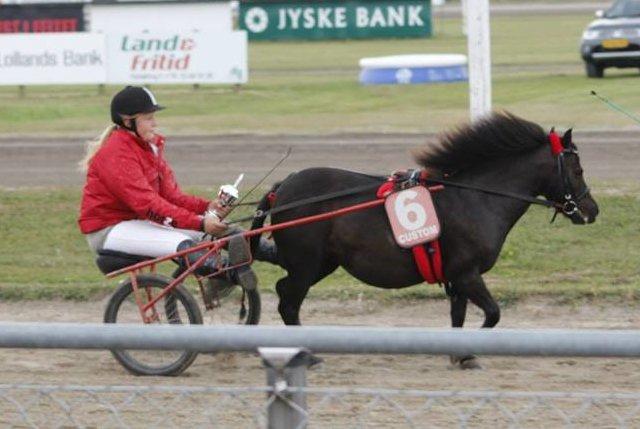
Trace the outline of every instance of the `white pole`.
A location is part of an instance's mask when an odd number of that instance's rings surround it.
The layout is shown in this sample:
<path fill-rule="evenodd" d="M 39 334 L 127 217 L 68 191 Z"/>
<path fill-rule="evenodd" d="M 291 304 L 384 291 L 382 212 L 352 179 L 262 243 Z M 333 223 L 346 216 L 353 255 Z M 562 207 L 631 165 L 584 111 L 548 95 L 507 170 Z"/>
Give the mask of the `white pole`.
<path fill-rule="evenodd" d="M 466 36 L 467 34 L 467 5 L 468 1 L 466 0 L 461 0 L 461 5 L 462 25 L 462 34 Z"/>
<path fill-rule="evenodd" d="M 465 0 L 466 12 L 469 69 L 469 76 L 470 116 L 472 121 L 489 112 L 490 112 L 492 104 L 491 95 L 491 64 L 490 41 L 489 8 L 489 0 Z"/>

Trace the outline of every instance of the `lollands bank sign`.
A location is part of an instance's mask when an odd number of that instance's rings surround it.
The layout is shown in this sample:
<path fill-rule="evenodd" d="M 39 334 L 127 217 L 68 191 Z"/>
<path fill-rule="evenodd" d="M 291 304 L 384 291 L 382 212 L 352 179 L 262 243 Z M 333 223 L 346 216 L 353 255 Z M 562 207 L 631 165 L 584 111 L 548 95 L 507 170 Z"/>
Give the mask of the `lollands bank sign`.
<path fill-rule="evenodd" d="M 0 38 L 0 85 L 7 85 L 104 83 L 106 79 L 106 73 L 105 36 L 100 34 L 76 33 L 29 33 L 27 34 L 3 34 Z"/>
<path fill-rule="evenodd" d="M 334 2 L 327 1 L 309 2 L 274 2 L 252 1 L 240 3 L 240 27 L 248 32 L 250 40 L 284 39 L 322 39 L 355 38 L 408 37 L 427 37 L 431 35 L 431 13 L 430 0 L 389 0 L 387 1 L 356 1 Z"/>

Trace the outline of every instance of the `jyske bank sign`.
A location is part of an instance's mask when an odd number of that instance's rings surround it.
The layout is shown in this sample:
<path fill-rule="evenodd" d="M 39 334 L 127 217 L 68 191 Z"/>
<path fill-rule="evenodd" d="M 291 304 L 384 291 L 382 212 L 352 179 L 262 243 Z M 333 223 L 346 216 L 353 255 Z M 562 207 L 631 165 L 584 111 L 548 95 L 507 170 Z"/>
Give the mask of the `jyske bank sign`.
<path fill-rule="evenodd" d="M 338 3 L 326 2 L 305 2 L 303 6 L 298 3 L 252 2 L 242 2 L 240 12 L 240 27 L 248 31 L 250 39 L 311 39 L 344 38 L 397 37 L 425 37 L 431 35 L 431 24 L 430 1 L 413 1 L 391 0 L 384 2 L 342 2 Z"/>

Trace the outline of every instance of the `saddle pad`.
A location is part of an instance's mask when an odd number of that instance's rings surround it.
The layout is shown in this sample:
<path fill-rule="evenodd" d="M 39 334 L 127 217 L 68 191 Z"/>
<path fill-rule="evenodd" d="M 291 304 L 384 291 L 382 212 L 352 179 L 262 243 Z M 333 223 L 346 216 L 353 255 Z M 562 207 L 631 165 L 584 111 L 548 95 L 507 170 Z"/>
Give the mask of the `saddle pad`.
<path fill-rule="evenodd" d="M 430 193 L 424 186 L 416 186 L 401 191 L 390 194 L 386 199 L 385 204 L 387 215 L 389 219 L 394 237 L 398 245 L 403 248 L 411 248 L 418 245 L 435 240 L 440 236 L 440 225 L 435 210 Z"/>

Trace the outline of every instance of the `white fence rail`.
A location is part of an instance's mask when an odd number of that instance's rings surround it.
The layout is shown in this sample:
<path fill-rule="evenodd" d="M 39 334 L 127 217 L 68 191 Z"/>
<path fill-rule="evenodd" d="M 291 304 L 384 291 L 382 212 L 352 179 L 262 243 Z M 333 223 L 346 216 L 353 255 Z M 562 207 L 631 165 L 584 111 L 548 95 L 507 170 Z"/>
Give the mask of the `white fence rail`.
<path fill-rule="evenodd" d="M 311 427 L 587 427 L 640 427 L 640 393 L 516 392 L 475 391 L 467 392 L 374 389 L 316 388 L 306 386 L 306 369 L 318 361 L 307 349 L 324 353 L 446 354 L 487 354 L 494 355 L 628 357 L 640 355 L 640 331 L 570 330 L 481 330 L 349 327 L 189 326 L 153 326 L 85 324 L 0 323 L 0 347 L 11 348 L 132 349 L 214 351 L 259 351 L 266 369 L 268 387 L 89 386 L 0 385 L 0 426 L 53 427 L 236 427 L 300 428 Z"/>
<path fill-rule="evenodd" d="M 189 350 L 204 352 L 227 351 L 255 351 L 260 347 L 303 347 L 316 353 L 415 354 L 426 354 L 463 355 L 468 354 L 538 356 L 629 357 L 640 356 L 640 331 L 630 330 L 546 330 L 484 329 L 479 330 L 447 329 L 306 326 L 297 327 L 269 326 L 187 326 L 168 325 L 162 326 L 56 323 L 0 323 L 0 347 L 41 348 Z"/>

